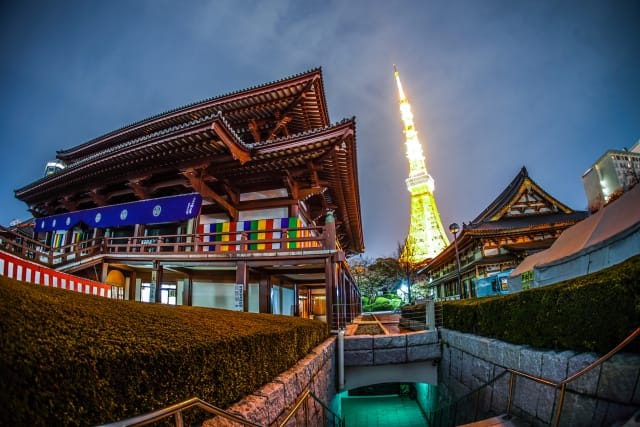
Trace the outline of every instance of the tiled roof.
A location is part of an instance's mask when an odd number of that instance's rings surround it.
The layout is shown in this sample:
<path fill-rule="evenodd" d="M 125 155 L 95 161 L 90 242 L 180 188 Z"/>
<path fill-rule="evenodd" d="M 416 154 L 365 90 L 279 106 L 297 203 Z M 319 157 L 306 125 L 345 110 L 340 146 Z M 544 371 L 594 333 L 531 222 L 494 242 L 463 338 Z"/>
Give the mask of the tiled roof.
<path fill-rule="evenodd" d="M 286 83 L 293 83 L 302 78 L 306 78 L 311 82 L 317 82 L 319 89 L 318 105 L 320 117 L 323 117 L 322 121 L 325 125 L 329 125 L 329 120 L 321 74 L 321 68 L 316 68 L 292 76 L 244 89 L 209 98 L 167 111 L 127 125 L 69 149 L 57 151 L 57 157 L 68 162 L 77 160 L 77 157 L 88 150 L 92 150 L 94 146 L 102 146 L 109 141 L 114 141 L 109 143 L 118 144 L 122 138 L 131 139 L 127 134 L 154 133 L 163 128 L 168 128 L 172 127 L 170 122 L 175 122 L 177 117 L 186 122 L 191 122 L 194 118 L 193 114 L 197 111 L 207 116 L 218 111 L 217 105 L 222 106 L 226 103 L 236 103 L 244 108 L 257 103 L 267 101 L 266 97 L 262 99 L 257 92 L 269 89 L 277 90 L 280 86 Z M 238 103 L 239 99 L 246 99 L 254 95 L 254 100 L 248 104 L 246 102 Z"/>
<path fill-rule="evenodd" d="M 587 212 L 583 211 L 577 211 L 569 214 L 563 213 L 557 213 L 530 215 L 507 218 L 495 221 L 487 221 L 476 223 L 465 224 L 463 232 L 474 234 L 478 232 L 492 232 L 500 230 L 513 230 L 523 228 L 528 228 L 543 225 L 563 224 L 562 223 L 579 221 L 587 217 Z"/>

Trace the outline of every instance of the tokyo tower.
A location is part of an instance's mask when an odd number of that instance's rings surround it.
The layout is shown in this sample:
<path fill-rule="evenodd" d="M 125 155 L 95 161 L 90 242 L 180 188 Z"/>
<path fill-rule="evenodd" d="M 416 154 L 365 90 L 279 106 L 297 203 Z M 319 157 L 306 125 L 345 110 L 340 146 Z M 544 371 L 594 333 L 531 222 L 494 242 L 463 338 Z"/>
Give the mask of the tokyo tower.
<path fill-rule="evenodd" d="M 413 121 L 413 116 L 409 102 L 405 95 L 396 66 L 394 64 L 394 73 L 398 89 L 400 109 L 404 128 L 406 150 L 409 163 L 409 176 L 406 180 L 407 187 L 411 195 L 410 206 L 410 224 L 408 236 L 401 256 L 402 260 L 413 264 L 433 258 L 443 250 L 449 243 L 442 224 L 433 193 L 434 189 L 434 179 L 428 174 L 422 149 Z"/>

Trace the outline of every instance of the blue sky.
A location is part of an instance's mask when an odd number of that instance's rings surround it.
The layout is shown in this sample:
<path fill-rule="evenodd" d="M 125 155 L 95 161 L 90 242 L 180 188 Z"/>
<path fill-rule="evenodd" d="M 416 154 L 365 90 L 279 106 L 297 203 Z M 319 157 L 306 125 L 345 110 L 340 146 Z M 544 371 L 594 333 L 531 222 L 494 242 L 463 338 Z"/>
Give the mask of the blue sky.
<path fill-rule="evenodd" d="M 470 221 L 500 193 L 524 164 L 533 178 L 554 197 L 576 209 L 587 209 L 580 175 L 609 148 L 631 147 L 640 137 L 640 2 L 636 1 L 297 1 L 113 1 L 3 2 L 0 8 L 0 42 L 2 49 L 0 123 L 0 224 L 30 217 L 25 205 L 13 197 L 13 191 L 41 177 L 47 161 L 54 159 L 56 150 L 69 148 L 127 124 L 199 100 L 283 78 L 316 67 L 322 66 L 331 121 L 356 116 L 360 191 L 367 256 L 392 255 L 408 230 L 409 195 L 404 182 L 408 171 L 392 64 L 396 63 L 412 107 L 430 173 L 436 181 L 435 195 L 444 225 Z"/>

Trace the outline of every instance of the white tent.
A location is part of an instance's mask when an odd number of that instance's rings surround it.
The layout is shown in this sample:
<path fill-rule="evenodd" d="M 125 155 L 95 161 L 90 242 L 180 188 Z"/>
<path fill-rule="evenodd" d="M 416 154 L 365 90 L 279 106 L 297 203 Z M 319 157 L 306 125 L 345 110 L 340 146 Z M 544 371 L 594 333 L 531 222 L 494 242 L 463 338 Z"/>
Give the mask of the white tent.
<path fill-rule="evenodd" d="M 523 285 L 534 287 L 544 286 L 592 273 L 619 263 L 635 255 L 640 253 L 640 185 L 637 186 L 625 193 L 618 199 L 599 211 L 564 231 L 550 248 L 525 258 L 512 272 L 509 277 L 509 285 L 512 291 L 521 290 Z M 523 282 L 523 277 L 534 280 Z"/>

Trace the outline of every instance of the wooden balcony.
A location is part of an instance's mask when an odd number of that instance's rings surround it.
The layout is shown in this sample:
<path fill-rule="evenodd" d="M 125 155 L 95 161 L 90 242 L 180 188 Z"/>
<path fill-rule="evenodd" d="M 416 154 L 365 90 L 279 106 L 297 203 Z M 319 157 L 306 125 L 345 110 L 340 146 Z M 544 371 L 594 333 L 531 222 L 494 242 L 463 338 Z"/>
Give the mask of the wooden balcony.
<path fill-rule="evenodd" d="M 101 255 L 119 256 L 124 255 L 145 258 L 155 258 L 159 256 L 188 255 L 195 259 L 199 258 L 206 259 L 218 256 L 246 256 L 250 254 L 270 256 L 299 254 L 305 252 L 334 251 L 339 246 L 335 238 L 335 233 L 328 232 L 328 227 L 312 227 L 265 229 L 246 231 L 180 234 L 151 236 L 105 237 L 93 238 L 61 246 L 55 248 L 0 226 L 0 248 L 23 258 L 52 267 L 61 267 L 70 263 Z"/>

